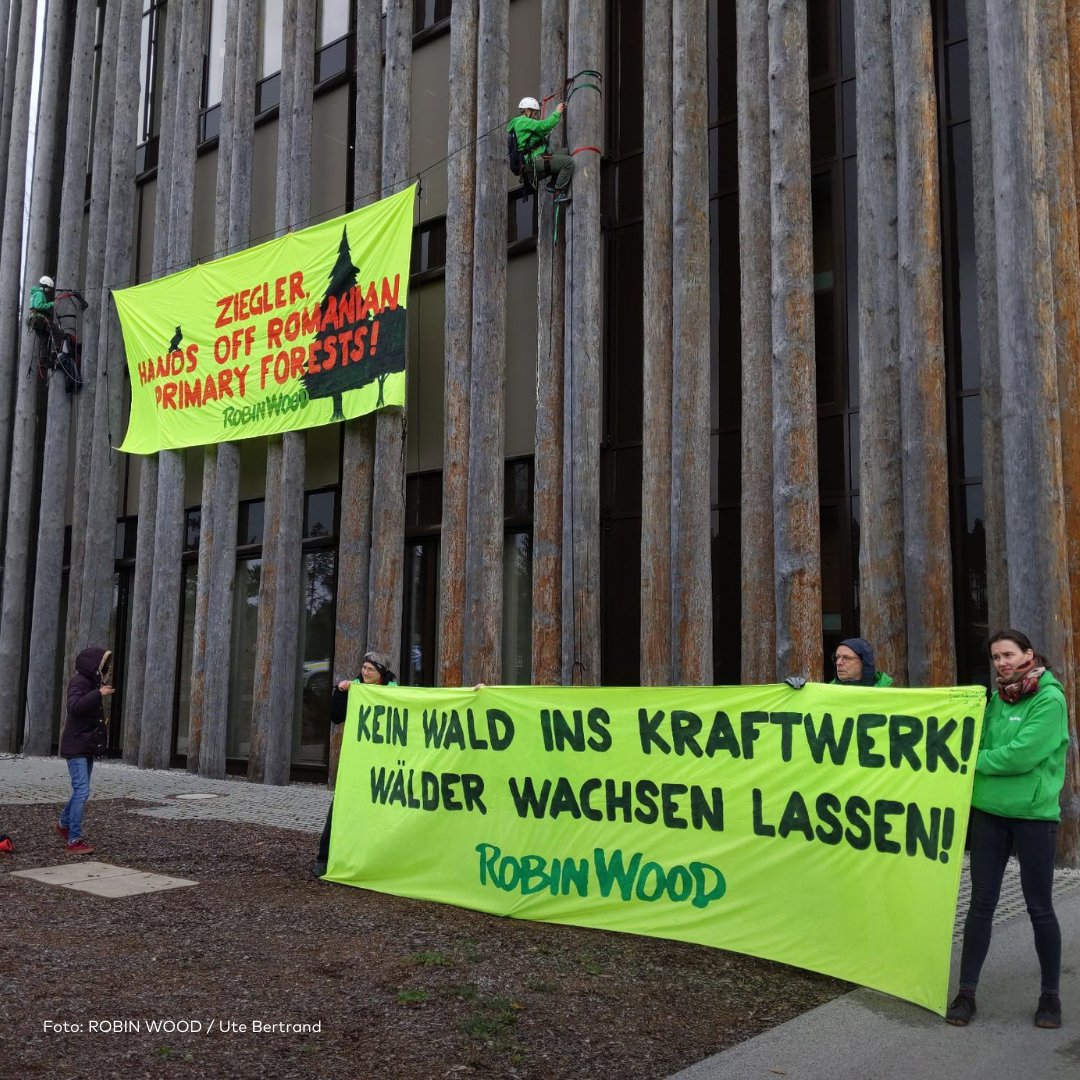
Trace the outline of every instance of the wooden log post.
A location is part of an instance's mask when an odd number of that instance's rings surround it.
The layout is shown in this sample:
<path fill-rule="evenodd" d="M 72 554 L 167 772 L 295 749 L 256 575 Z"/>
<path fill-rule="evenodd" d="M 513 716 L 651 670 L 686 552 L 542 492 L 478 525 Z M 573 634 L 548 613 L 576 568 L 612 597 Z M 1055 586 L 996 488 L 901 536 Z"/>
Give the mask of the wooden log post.
<path fill-rule="evenodd" d="M 470 429 L 469 400 L 471 375 L 474 215 L 476 187 L 476 160 L 471 144 L 475 135 L 476 103 L 478 0 L 460 0 L 452 6 L 449 93 L 448 155 L 445 283 L 446 295 L 457 299 L 446 307 L 444 330 L 444 430 L 440 548 L 438 684 L 444 686 L 461 686 L 463 678 L 466 598 L 466 548 Z"/>
<path fill-rule="evenodd" d="M 777 675 L 798 674 L 818 681 L 822 672 L 822 637 L 815 361 L 806 16 L 806 0 L 769 0 L 771 228 L 773 451 L 774 458 L 775 584 L 777 623 Z"/>
<path fill-rule="evenodd" d="M 372 504 L 372 539 L 369 596 L 369 646 L 386 653 L 395 661 L 394 670 L 400 671 L 402 621 L 405 476 L 405 416 L 402 407 L 384 408 L 377 413 Z M 386 44 L 383 92 L 382 180 L 383 194 L 389 194 L 405 185 L 409 175 L 410 101 L 412 61 L 412 4 L 404 0 L 386 0 Z"/>
<path fill-rule="evenodd" d="M 146 638 L 147 665 L 154 664 L 144 679 L 139 764 L 144 767 L 166 768 L 171 760 L 179 633 L 184 524 L 185 452 L 165 449 L 158 454 L 158 490 L 154 523 L 153 570 Z M 174 108 L 168 219 L 168 273 L 187 267 L 191 261 L 194 210 L 195 156 L 187 150 L 197 143 L 197 128 L 202 86 L 202 40 L 205 24 L 205 0 L 192 0 L 183 7 Z"/>
<path fill-rule="evenodd" d="M 375 433 L 375 417 L 367 415 L 345 422 L 342 432 L 342 467 L 334 658 L 334 679 L 357 677 L 368 640 L 370 560 Z M 354 134 L 354 205 L 360 207 L 377 199 L 382 185 L 382 31 L 380 6 L 373 4 L 361 4 L 357 6 L 356 119 Z M 329 758 L 329 787 L 335 784 L 343 726 L 335 724 L 332 728 Z M 459 5 L 454 6 L 451 19 L 460 18 Z"/>
<path fill-rule="evenodd" d="M 0 441 L 0 541 L 4 536 L 7 514 L 7 500 L 11 461 L 10 431 L 12 423 L 19 356 L 18 344 L 22 337 L 24 300 L 20 290 L 21 259 L 23 243 L 23 218 L 31 86 L 34 64 L 34 40 L 37 3 L 32 1 L 23 5 L 17 31 L 19 46 L 9 141 L 4 148 L 8 164 L 7 194 L 3 215 L 3 238 L 0 250 L 0 432 L 4 433 Z"/>
<path fill-rule="evenodd" d="M 147 645 L 154 564 L 159 473 L 157 454 L 143 456 L 139 463 L 139 497 L 135 571 L 133 582 L 127 661 L 123 689 L 123 755 L 126 762 L 136 765 L 139 761 L 146 671 Z M 176 147 L 176 106 L 183 17 L 167 21 L 164 45 L 159 62 L 162 70 L 162 116 L 158 136 L 158 170 L 155 195 L 154 242 L 151 271 L 153 278 L 169 273 L 172 187 L 175 178 L 172 163 Z"/>
<path fill-rule="evenodd" d="M 672 676 L 674 684 L 710 685 L 713 680 L 711 550 L 710 481 L 710 379 L 711 371 L 708 93 L 706 81 L 699 76 L 707 65 L 707 5 L 699 0 L 672 0 L 673 109 L 672 232 L 673 283 L 671 536 L 673 660 Z"/>
<path fill-rule="evenodd" d="M 566 336 L 564 375 L 563 683 L 597 686 L 601 682 L 599 461 L 602 436 L 600 390 L 602 307 L 601 291 L 600 156 L 591 152 L 579 155 L 573 182 L 573 202 L 566 212 L 567 242 Z M 568 11 L 568 70 L 602 69 L 604 5 L 596 0 L 570 0 Z M 600 94 L 585 92 L 575 96 L 566 114 L 567 145 L 603 147 L 603 112 Z"/>
<path fill-rule="evenodd" d="M 991 632 L 1008 624 L 1008 590 L 1005 534 L 1001 415 L 1001 375 L 998 329 L 996 252 L 989 72 L 987 49 L 986 0 L 967 0 L 968 44 L 972 150 L 977 301 L 980 359 L 980 396 L 982 416 L 982 473 L 988 625 Z"/>
<path fill-rule="evenodd" d="M 640 677 L 641 685 L 670 685 L 673 680 L 672 587 L 672 419 L 673 333 L 671 304 L 663 301 L 643 304 L 643 364 Z M 648 179 L 644 186 L 643 259 L 643 296 L 673 297 L 672 232 L 673 225 L 672 186 L 673 137 L 672 0 L 647 0 L 643 6 L 643 122 L 649 145 Z"/>
<path fill-rule="evenodd" d="M 900 400 L 896 131 L 890 0 L 856 0 L 855 15 L 858 171 L 858 240 L 859 484 L 861 506 L 859 563 L 860 633 L 873 644 L 880 669 L 889 671 L 900 685 L 907 685 L 907 607 L 905 598 L 903 492 L 900 415 L 895 404 Z"/>
<path fill-rule="evenodd" d="M 537 280 L 537 385 L 534 460 L 531 676 L 534 685 L 552 685 L 562 682 L 562 568 L 564 436 L 565 266 L 563 247 L 555 233 L 555 203 L 538 195 Z M 541 75 L 540 95 L 558 100 L 567 72 L 567 21 L 566 0 L 542 0 L 540 53 Z"/>
<path fill-rule="evenodd" d="M 1068 654 L 1072 640 L 1068 547 L 1065 534 L 1051 236 L 1049 218 L 1043 78 L 1044 57 L 1040 54 L 1037 4 L 987 0 L 987 20 L 996 215 L 998 301 L 1001 368 L 1005 518 L 1009 585 L 1010 623 L 1028 634 L 1040 651 L 1056 662 Z M 1059 837 L 1059 858 L 1076 864 L 1078 853 L 1078 800 L 1066 793 Z"/>
<path fill-rule="evenodd" d="M 476 187 L 472 322 L 472 340 L 467 511 L 466 587 L 463 670 L 466 682 L 501 682 L 503 525 L 504 519 L 504 427 L 507 198 L 506 193 L 505 139 L 478 138 L 506 120 L 509 65 L 509 0 L 479 0 L 476 117 Z"/>
<path fill-rule="evenodd" d="M 28 670 L 26 702 L 24 753 L 48 752 L 57 705 L 56 667 L 58 658 L 66 499 L 70 483 L 71 429 L 75 411 L 75 396 L 67 394 L 63 379 L 53 379 L 49 386 L 37 539 L 37 549 L 29 653 L 34 659 Z M 67 129 L 59 222 L 60 243 L 56 272 L 58 283 L 77 283 L 85 220 L 85 169 L 89 145 L 96 10 L 93 4 L 78 7 L 71 58 Z"/>
<path fill-rule="evenodd" d="M 941 256 L 936 97 L 932 24 L 929 0 L 892 0 L 892 32 L 896 113 L 900 355 L 900 395 L 905 574 L 907 607 L 908 679 L 915 686 L 954 685 L 956 677 L 945 398 L 944 334 L 942 318 Z"/>
<path fill-rule="evenodd" d="M 98 382 L 99 347 L 105 339 L 101 331 L 101 306 L 97 297 L 104 284 L 104 260 L 112 175 L 111 160 L 113 143 L 114 109 L 102 106 L 94 118 L 94 131 L 90 205 L 86 226 L 86 260 L 83 291 L 88 295 L 89 307 L 84 314 L 82 330 L 82 376 L 84 384 L 76 403 L 76 428 L 73 479 L 71 536 L 64 655 L 64 678 L 73 672 L 75 655 L 85 644 L 79 634 L 83 613 L 83 591 L 95 414 Z M 97 95 L 105 102 L 115 87 L 120 5 L 115 3 L 106 7 L 102 43 L 95 83 Z M 58 709 L 60 721 L 66 716 L 66 706 L 62 701 Z"/>
<path fill-rule="evenodd" d="M 115 530 L 120 491 L 121 462 L 112 442 L 122 436 L 126 364 L 119 321 L 107 287 L 100 290 L 99 297 L 98 366 L 99 392 L 95 395 L 82 574 L 83 581 L 79 622 L 74 645 L 76 652 L 92 644 L 106 645 L 113 609 Z M 141 4 L 136 0 L 122 0 L 118 11 L 115 83 L 112 97 L 104 99 L 113 114 L 108 207 L 102 285 L 110 286 L 131 280 L 133 262 L 132 231 L 133 227 L 135 159 L 139 89 L 139 33 L 141 26 Z M 99 284 L 87 282 L 92 289 Z"/>
<path fill-rule="evenodd" d="M 1080 248 L 1078 242 L 1076 175 L 1077 148 L 1072 123 L 1073 72 L 1070 68 L 1068 24 L 1065 0 L 1039 0 L 1037 21 L 1039 32 L 1038 50 L 1042 63 L 1046 150 L 1046 168 L 1054 298 L 1057 392 L 1056 424 L 1061 444 L 1061 486 L 1059 494 L 1066 542 L 1067 622 L 1062 631 L 1065 641 L 1063 652 L 1054 657 L 1055 672 L 1064 685 L 1073 735 L 1068 749 L 1058 856 L 1068 865 L 1080 866 L 1080 756 L 1077 745 L 1077 682 L 1076 637 L 1080 623 L 1080 425 L 1076 422 L 1080 403 Z"/>
<path fill-rule="evenodd" d="M 2 603 L 0 607 L 0 661 L 12 677 L 14 691 L 7 711 L 18 727 L 27 654 L 25 646 L 27 610 L 31 602 L 31 558 L 30 541 L 35 504 L 42 482 L 37 470 L 38 436 L 39 382 L 34 366 L 35 353 L 41 346 L 36 335 L 23 333 L 14 354 L 18 356 L 15 409 L 10 433 L 4 430 L 1 440 L 11 439 L 11 470 L 3 548 Z M 26 251 L 26 281 L 35 282 L 45 273 L 56 275 L 57 267 L 46 262 L 53 228 L 54 205 L 62 182 L 62 155 L 57 153 L 58 127 L 70 67 L 68 11 L 64 5 L 53 5 L 46 15 L 41 84 L 38 106 L 34 169 Z M 52 725 L 27 725 L 23 745 L 30 753 L 49 754 Z M 51 383 L 59 384 L 62 410 L 64 376 L 56 371 Z M 33 656 L 32 664 L 39 664 L 42 658 Z"/>
<path fill-rule="evenodd" d="M 771 286 L 768 10 L 759 0 L 738 0 L 736 9 L 737 33 L 739 224 L 741 358 L 741 678 L 745 683 L 769 683 L 776 679 L 776 613 L 774 583 L 774 530 L 773 503 Z"/>
<path fill-rule="evenodd" d="M 10 147 L 11 125 L 14 103 L 19 37 L 18 28 L 21 22 L 21 0 L 4 0 L 0 7 L 0 28 L 4 35 L 4 58 L 3 79 L 0 83 L 0 196 L 4 196 L 6 206 L 6 189 L 8 170 L 8 151 Z"/>

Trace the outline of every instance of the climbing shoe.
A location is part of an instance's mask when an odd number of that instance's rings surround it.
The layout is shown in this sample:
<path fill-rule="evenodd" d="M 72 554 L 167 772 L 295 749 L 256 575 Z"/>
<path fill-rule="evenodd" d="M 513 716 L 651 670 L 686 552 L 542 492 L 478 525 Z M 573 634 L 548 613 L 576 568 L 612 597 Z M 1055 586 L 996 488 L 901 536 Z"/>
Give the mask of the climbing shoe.
<path fill-rule="evenodd" d="M 966 1026 L 976 1014 L 976 1003 L 974 994 L 965 990 L 961 990 L 950 1005 L 945 1017 L 948 1023 L 957 1026 Z"/>
<path fill-rule="evenodd" d="M 1047 1029 L 1055 1029 L 1061 1027 L 1061 1005 L 1059 996 L 1046 993 L 1041 993 L 1034 1017 L 1034 1023 L 1036 1027 Z"/>

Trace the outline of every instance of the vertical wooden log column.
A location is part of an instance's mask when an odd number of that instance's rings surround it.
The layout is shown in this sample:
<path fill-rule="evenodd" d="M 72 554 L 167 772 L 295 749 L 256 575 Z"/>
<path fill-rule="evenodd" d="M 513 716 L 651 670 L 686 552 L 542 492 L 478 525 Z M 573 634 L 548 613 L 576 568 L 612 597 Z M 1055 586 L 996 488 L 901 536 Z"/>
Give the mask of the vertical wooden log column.
<path fill-rule="evenodd" d="M 534 467 L 531 675 L 534 685 L 560 684 L 562 673 L 562 628 L 563 440 L 565 320 L 565 265 L 562 242 L 555 236 L 555 203 L 538 195 L 537 279 L 537 385 Z M 541 77 L 540 95 L 557 101 L 567 73 L 567 23 L 566 0 L 542 0 L 540 52 Z"/>
<path fill-rule="evenodd" d="M 777 675 L 800 674 L 820 680 L 822 669 L 822 639 L 816 401 L 806 17 L 806 0 L 769 0 L 771 231 L 773 426 Z"/>
<path fill-rule="evenodd" d="M 305 434 L 290 431 L 268 443 L 267 484 L 274 478 L 279 486 L 273 501 L 273 519 L 271 525 L 269 486 L 267 492 L 266 536 L 274 529 L 268 557 L 264 545 L 256 658 L 256 682 L 265 681 L 255 692 L 248 774 L 251 779 L 274 784 L 288 783 L 295 704 L 298 637 L 299 581 L 302 571 L 302 542 L 305 460 Z M 307 223 L 310 187 L 306 170 L 297 173 L 294 162 L 310 160 L 314 54 L 314 8 L 296 0 L 288 0 L 283 8 L 283 93 L 279 116 L 276 223 L 279 234 Z M 267 603 L 261 606 L 265 586 Z"/>
<path fill-rule="evenodd" d="M 185 452 L 165 449 L 158 454 L 158 492 L 154 524 L 153 569 L 145 653 L 149 669 L 144 677 L 143 704 L 138 759 L 142 767 L 166 768 L 171 760 L 179 634 L 184 526 Z M 168 273 L 185 268 L 191 263 L 195 176 L 195 156 L 189 149 L 198 143 L 197 129 L 202 85 L 202 50 L 205 21 L 205 0 L 191 0 L 183 8 L 172 135 L 171 180 L 168 217 Z"/>
<path fill-rule="evenodd" d="M 468 541 L 466 553 L 466 620 L 464 630 L 464 677 L 467 682 L 501 682 L 502 580 L 504 504 L 504 419 L 507 201 L 504 138 L 479 138 L 476 147 L 476 185 L 469 435 L 469 472 L 466 516 Z M 509 41 L 509 0 L 480 0 L 478 31 L 476 121 L 477 137 L 500 126 L 506 120 Z"/>
<path fill-rule="evenodd" d="M 942 318 L 941 256 L 936 93 L 934 78 L 933 35 L 929 0 L 891 0 L 896 113 L 900 355 L 900 396 L 905 569 L 907 606 L 908 678 L 915 686 L 954 685 L 956 678 L 945 402 L 944 337 Z"/>
<path fill-rule="evenodd" d="M 133 263 L 133 229 L 135 158 L 139 88 L 139 39 L 142 9 L 139 0 L 122 0 L 117 13 L 117 45 L 114 93 L 104 99 L 104 108 L 113 112 L 108 207 L 104 249 L 103 277 L 98 295 L 98 391 L 95 395 L 87 505 L 81 610 L 75 644 L 76 652 L 92 644 L 106 645 L 113 608 L 116 523 L 122 462 L 112 443 L 120 438 L 124 424 L 123 407 L 126 364 L 119 321 L 108 289 L 131 280 Z M 100 283 L 87 281 L 92 290 Z"/>
<path fill-rule="evenodd" d="M 123 757 L 129 763 L 138 764 L 140 753 L 152 585 L 154 569 L 159 471 L 158 454 L 143 456 L 139 462 L 139 498 L 135 572 L 133 582 L 128 652 L 123 690 Z M 161 122 L 158 137 L 158 170 L 155 188 L 154 244 L 151 271 L 153 278 L 169 273 L 170 259 L 172 192 L 175 177 L 172 164 L 176 146 L 177 116 L 177 89 L 183 21 L 182 16 L 166 22 L 166 37 L 159 61 L 162 72 Z"/>
<path fill-rule="evenodd" d="M 989 72 L 987 48 L 986 0 L 967 0 L 969 79 L 972 148 L 977 302 L 980 357 L 980 395 L 982 415 L 982 471 L 988 620 L 990 631 L 1008 625 L 1008 590 L 1005 536 L 1001 414 L 1001 377 L 998 326 L 996 252 Z"/>
<path fill-rule="evenodd" d="M 198 772 L 203 776 L 223 777 L 225 773 L 232 641 L 233 596 L 235 579 L 239 480 L 239 445 L 234 441 L 218 444 L 213 490 L 209 496 L 214 506 L 214 537 L 209 560 L 210 593 L 213 598 L 206 613 L 205 652 L 215 661 L 204 666 L 202 735 L 198 749 Z M 229 153 L 228 231 L 224 247 L 228 254 L 246 247 L 250 237 L 251 187 L 255 105 L 256 43 L 251 35 L 241 34 L 237 38 L 231 102 L 233 110 L 227 142 Z M 237 14 L 238 26 L 250 25 L 257 16 L 257 0 L 240 0 Z"/>
<path fill-rule="evenodd" d="M 902 686 L 907 684 L 907 639 L 904 564 L 904 493 L 901 464 L 900 391 L 896 145 L 894 83 L 890 21 L 891 0 L 856 0 L 855 15 L 858 171 L 858 217 L 859 483 L 861 507 L 859 563 L 860 631 L 874 646 L 879 668 L 889 671 Z"/>
<path fill-rule="evenodd" d="M 6 153 L 8 166 L 7 189 L 3 215 L 3 239 L 0 248 L 0 432 L 4 433 L 0 440 L 0 540 L 2 540 L 7 516 L 7 495 L 10 476 L 11 448 L 9 437 L 12 420 L 18 361 L 18 342 L 21 338 L 23 300 L 20 290 L 21 257 L 23 244 L 23 213 L 31 86 L 34 63 L 36 0 L 23 4 L 17 31 L 19 45 L 9 142 L 1 149 Z"/>
<path fill-rule="evenodd" d="M 642 685 L 669 685 L 673 679 L 672 593 L 672 416 L 673 334 L 671 305 L 664 301 L 643 304 L 643 358 L 640 681 Z M 672 234 L 673 219 L 672 196 L 673 145 L 672 0 L 646 0 L 643 6 L 643 123 L 648 142 L 648 159 L 643 165 L 644 177 L 643 266 L 644 296 L 673 297 Z"/>
<path fill-rule="evenodd" d="M 374 469 L 375 417 L 368 415 L 344 422 L 342 430 L 342 464 L 334 660 L 336 680 L 359 675 L 368 635 L 373 473 Z M 382 104 L 383 96 L 381 7 L 370 2 L 357 5 L 356 50 L 356 78 L 353 197 L 356 208 L 378 199 L 382 181 Z M 343 725 L 333 725 L 329 761 L 329 786 L 335 785 Z M 456 4 L 451 19 L 461 18 Z M 447 272 L 449 277 L 450 252 L 448 243 Z"/>
<path fill-rule="evenodd" d="M 1059 853 L 1063 861 L 1071 865 L 1080 865 L 1080 760 L 1075 735 L 1077 728 L 1077 664 L 1075 650 L 1077 629 L 1080 625 L 1080 425 L 1077 420 L 1080 403 L 1080 253 L 1078 242 L 1076 172 L 1077 141 L 1072 124 L 1073 73 L 1070 69 L 1068 22 L 1065 0 L 1039 0 L 1038 23 L 1040 36 L 1038 52 L 1042 59 L 1047 168 L 1047 183 L 1055 312 L 1058 404 L 1057 423 L 1060 432 L 1062 472 L 1060 496 L 1064 520 L 1069 608 L 1064 651 L 1054 658 L 1056 673 L 1064 685 L 1073 735 L 1068 752 Z"/>
<path fill-rule="evenodd" d="M 1047 184 L 1045 119 L 1042 82 L 1045 59 L 1039 52 L 1038 5 L 1030 0 L 1020 5 L 1002 0 L 987 0 L 987 19 L 996 211 L 998 301 L 1001 366 L 1005 519 L 1009 582 L 1010 623 L 1028 634 L 1039 649 L 1055 662 L 1068 655 L 1072 639 L 1070 589 L 1063 494 L 1052 259 Z M 1058 855 L 1077 862 L 1077 799 L 1066 797 Z"/>
<path fill-rule="evenodd" d="M 476 160 L 471 144 L 475 133 L 478 5 L 476 0 L 461 0 L 452 7 L 449 85 L 448 159 L 445 282 L 446 295 L 457 299 L 446 305 L 444 328 L 444 428 L 440 552 L 438 684 L 445 686 L 462 686 L 465 629 L 469 416 L 472 327 L 474 202 L 476 189 Z"/>
<path fill-rule="evenodd" d="M 104 258 L 107 234 L 114 120 L 114 110 L 106 104 L 95 112 L 90 207 L 87 221 L 86 262 L 83 291 L 87 294 L 89 306 L 83 317 L 82 336 L 82 367 L 83 389 L 77 397 L 71 535 L 64 659 L 64 674 L 73 672 L 74 656 L 86 643 L 79 635 L 83 612 L 83 593 L 94 426 L 98 383 L 99 347 L 102 343 L 100 294 L 104 283 Z M 95 84 L 97 99 L 107 103 L 115 87 L 120 5 L 115 3 L 106 7 L 102 43 Z M 58 711 L 62 720 L 66 715 L 66 704 L 61 701 Z"/>
<path fill-rule="evenodd" d="M 4 0 L 0 5 L 0 31 L 4 36 L 4 59 L 3 78 L 0 82 L 0 196 L 6 197 L 6 188 L 8 169 L 8 149 L 10 145 L 11 127 L 18 54 L 18 30 L 21 20 L 21 0 Z"/>
<path fill-rule="evenodd" d="M 601 238 L 600 219 L 600 156 L 592 152 L 579 155 L 573 183 L 573 202 L 566 212 L 567 271 L 564 382 L 563 683 L 595 685 L 601 682 L 599 467 L 601 432 L 600 374 L 602 358 Z M 597 0 L 570 0 L 568 10 L 568 72 L 603 68 L 604 5 Z M 565 116 L 568 146 L 603 146 L 603 113 L 600 95 L 588 91 L 575 96 Z"/>
<path fill-rule="evenodd" d="M 11 430 L 0 433 L 0 440 L 11 439 L 11 473 L 3 545 L 2 604 L 0 608 L 0 661 L 12 677 L 13 690 L 7 711 L 18 728 L 21 698 L 27 653 L 25 647 L 27 609 L 31 601 L 31 558 L 30 543 L 34 506 L 42 478 L 37 473 L 38 428 L 39 383 L 33 362 L 39 342 L 35 334 L 23 334 L 14 352 L 18 358 L 15 407 Z M 25 281 L 34 283 L 45 273 L 56 275 L 56 265 L 45 261 L 47 253 L 52 247 L 54 206 L 62 180 L 62 155 L 56 152 L 58 137 L 57 123 L 67 88 L 66 74 L 70 69 L 68 11 L 60 4 L 48 10 L 45 25 L 41 87 L 38 104 L 37 130 L 25 266 Z M 51 735 L 38 725 L 27 727 L 24 745 L 31 744 L 32 752 L 48 754 Z M 57 372 L 51 381 L 60 385 L 63 394 L 64 376 Z M 32 657 L 32 664 L 40 663 L 40 657 Z"/>
<path fill-rule="evenodd" d="M 75 409 L 75 398 L 67 393 L 63 378 L 50 381 L 47 405 L 47 420 L 44 444 L 29 655 L 33 658 L 27 676 L 24 753 L 48 753 L 51 743 L 52 721 L 57 709 L 56 679 L 65 524 L 65 505 L 70 483 L 71 425 Z M 71 58 L 66 140 L 58 233 L 65 241 L 59 245 L 56 278 L 62 284 L 79 282 L 79 260 L 84 232 L 86 175 L 92 95 L 96 8 L 86 4 L 78 7 Z"/>
<path fill-rule="evenodd" d="M 706 81 L 699 75 L 707 67 L 707 6 L 704 0 L 673 0 L 672 9 L 672 256 L 675 269 L 672 279 L 672 422 L 671 523 L 673 681 L 677 684 L 707 685 L 713 682 L 712 655 L 711 515 L 710 500 L 710 269 L 708 96 Z"/>
<path fill-rule="evenodd" d="M 737 11 L 739 226 L 741 350 L 741 676 L 744 683 L 769 683 L 776 679 L 776 615 L 774 581 L 774 529 L 773 506 L 771 270 L 768 9 L 759 0 L 737 0 Z"/>
<path fill-rule="evenodd" d="M 206 717 L 207 639 L 214 553 L 218 542 L 218 523 L 220 508 L 216 498 L 217 484 L 218 444 L 208 444 L 203 447 L 203 462 L 195 607 L 193 624 L 189 700 L 189 716 L 186 767 L 189 772 L 199 773 L 202 753 L 202 740 Z M 229 248 L 232 153 L 234 137 L 237 54 L 241 39 L 251 35 L 239 35 L 239 0 L 227 0 L 225 23 L 225 45 L 215 183 L 215 253 L 226 254 Z"/>
<path fill-rule="evenodd" d="M 405 473 L 405 414 L 401 407 L 387 407 L 377 413 L 372 504 L 372 538 L 369 599 L 369 645 L 390 655 L 396 671 L 400 671 L 402 622 Z M 386 0 L 386 46 L 383 91 L 382 176 L 383 194 L 389 194 L 405 185 L 409 174 L 410 102 L 412 59 L 412 4 L 406 0 Z"/>

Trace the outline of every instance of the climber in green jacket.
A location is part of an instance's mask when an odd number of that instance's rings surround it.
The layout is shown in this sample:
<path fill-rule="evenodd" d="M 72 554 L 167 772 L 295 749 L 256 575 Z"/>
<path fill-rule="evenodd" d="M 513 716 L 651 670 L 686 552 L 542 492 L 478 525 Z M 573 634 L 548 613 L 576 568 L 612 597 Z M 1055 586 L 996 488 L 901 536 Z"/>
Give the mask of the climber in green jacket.
<path fill-rule="evenodd" d="M 557 125 L 565 109 L 565 102 L 560 102 L 550 116 L 540 120 L 540 104 L 534 97 L 524 97 L 519 103 L 520 115 L 512 119 L 507 126 L 507 131 L 515 133 L 519 150 L 532 175 L 533 187 L 537 188 L 540 180 L 548 176 L 548 190 L 553 192 L 557 203 L 567 202 L 570 198 L 569 189 L 575 166 L 573 157 L 565 147 L 551 152 L 548 148 L 548 135 Z"/>

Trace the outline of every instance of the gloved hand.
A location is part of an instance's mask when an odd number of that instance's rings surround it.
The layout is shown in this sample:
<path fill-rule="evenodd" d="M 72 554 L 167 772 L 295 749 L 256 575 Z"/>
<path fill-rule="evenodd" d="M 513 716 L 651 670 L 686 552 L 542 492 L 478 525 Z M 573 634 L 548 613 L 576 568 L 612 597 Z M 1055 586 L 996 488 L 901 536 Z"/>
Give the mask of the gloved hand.
<path fill-rule="evenodd" d="M 801 689 L 806 683 L 806 678 L 798 675 L 793 675 L 785 678 L 784 682 L 789 685 L 792 689 L 797 690 Z"/>

